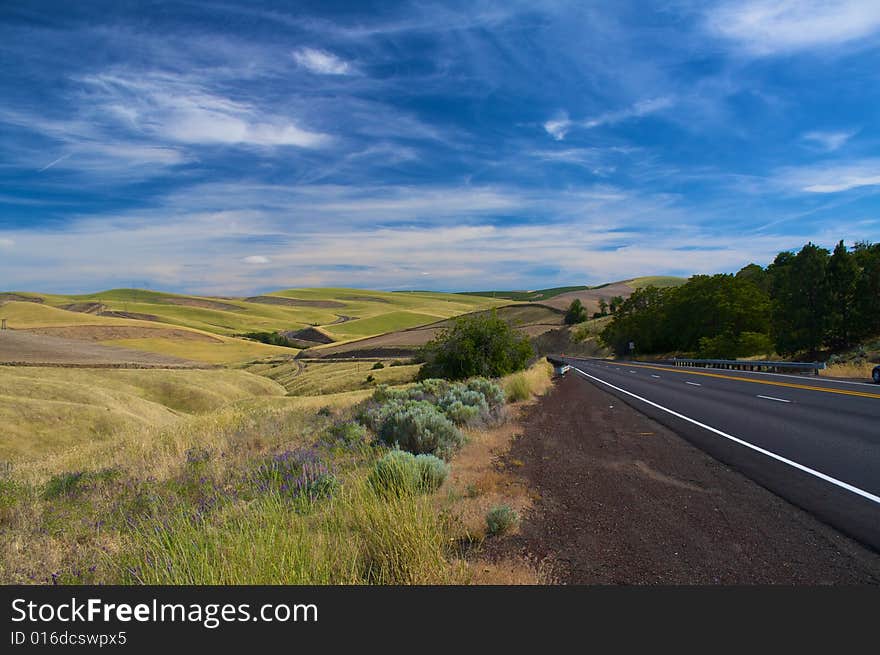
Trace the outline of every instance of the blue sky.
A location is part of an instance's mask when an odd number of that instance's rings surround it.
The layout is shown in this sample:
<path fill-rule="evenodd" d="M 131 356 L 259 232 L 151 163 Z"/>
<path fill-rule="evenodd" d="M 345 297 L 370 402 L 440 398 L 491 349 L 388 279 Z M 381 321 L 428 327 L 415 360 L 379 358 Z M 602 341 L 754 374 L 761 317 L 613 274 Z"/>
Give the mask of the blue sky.
<path fill-rule="evenodd" d="M 593 284 L 641 275 L 734 271 L 752 261 L 767 264 L 778 251 L 813 242 L 880 240 L 880 7 L 876 0 L 801 0 L 554 2 L 422 2 L 0 2 L 0 289 L 83 292 L 124 285 L 227 295 L 298 286 L 349 286 L 391 289 L 467 290 Z"/>

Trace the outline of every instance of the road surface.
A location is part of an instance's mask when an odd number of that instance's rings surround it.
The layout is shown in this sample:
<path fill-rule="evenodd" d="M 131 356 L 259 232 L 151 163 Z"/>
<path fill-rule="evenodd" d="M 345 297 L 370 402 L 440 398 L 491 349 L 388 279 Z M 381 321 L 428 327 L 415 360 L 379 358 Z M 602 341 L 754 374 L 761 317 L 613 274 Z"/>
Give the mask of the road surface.
<path fill-rule="evenodd" d="M 593 383 L 674 430 L 716 458 L 740 470 L 760 484 L 880 552 L 880 386 L 805 376 L 767 374 L 726 370 L 685 368 L 638 362 L 562 358 L 575 369 L 569 373 Z"/>

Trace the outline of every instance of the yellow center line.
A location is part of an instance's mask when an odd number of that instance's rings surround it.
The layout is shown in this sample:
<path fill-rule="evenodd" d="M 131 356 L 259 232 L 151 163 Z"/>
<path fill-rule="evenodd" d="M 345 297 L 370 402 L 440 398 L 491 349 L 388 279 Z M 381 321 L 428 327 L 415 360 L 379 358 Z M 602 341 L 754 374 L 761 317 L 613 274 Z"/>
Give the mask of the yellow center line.
<path fill-rule="evenodd" d="M 677 373 L 732 380 L 758 384 L 792 388 L 836 394 L 880 399 L 880 394 L 842 389 L 836 389 L 778 381 L 763 380 L 697 371 L 689 367 L 664 367 L 630 363 L 626 366 Z"/>

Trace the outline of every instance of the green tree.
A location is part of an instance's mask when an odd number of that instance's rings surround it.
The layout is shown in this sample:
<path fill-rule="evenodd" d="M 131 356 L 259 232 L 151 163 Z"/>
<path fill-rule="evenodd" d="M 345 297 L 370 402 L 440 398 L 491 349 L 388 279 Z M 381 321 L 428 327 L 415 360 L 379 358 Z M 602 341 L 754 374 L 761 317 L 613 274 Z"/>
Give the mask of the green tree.
<path fill-rule="evenodd" d="M 850 347 L 854 342 L 854 318 L 856 311 L 856 296 L 860 271 L 854 256 L 849 252 L 841 239 L 835 248 L 829 260 L 827 269 L 828 277 L 829 310 L 828 321 L 828 344 L 834 349 L 842 349 Z"/>
<path fill-rule="evenodd" d="M 615 313 L 613 319 L 600 334 L 600 340 L 620 356 L 629 353 L 628 345 L 631 341 L 636 343 L 640 352 L 648 353 L 662 351 L 668 346 L 667 333 L 662 327 L 665 323 L 666 299 L 670 291 L 649 286 L 635 291 L 627 300 L 623 301 Z"/>
<path fill-rule="evenodd" d="M 478 314 L 457 318 L 451 327 L 444 330 L 434 339 L 423 347 L 421 354 L 425 362 L 419 374 L 422 379 L 431 378 L 462 379 L 479 376 L 490 377 L 500 377 L 524 368 L 534 353 L 527 336 L 513 329 L 493 311 L 489 314 Z"/>
<path fill-rule="evenodd" d="M 861 339 L 880 335 L 880 285 L 880 244 L 872 244 L 865 242 L 860 242 L 855 244 L 852 254 L 859 271 L 856 287 L 853 323 L 853 330 L 854 338 Z"/>
<path fill-rule="evenodd" d="M 570 304 L 565 314 L 564 320 L 566 324 L 571 325 L 584 322 L 588 319 L 587 312 L 580 299 L 575 298 Z"/>
<path fill-rule="evenodd" d="M 778 352 L 788 355 L 803 353 L 814 358 L 823 345 L 828 322 L 829 304 L 829 290 L 827 274 L 829 251 L 809 242 L 796 254 L 781 252 L 768 270 L 771 277 L 772 311 L 772 335 Z"/>
<path fill-rule="evenodd" d="M 604 298 L 600 298 L 598 303 L 600 316 L 606 316 L 608 313 L 608 303 Z"/>
<path fill-rule="evenodd" d="M 750 282 L 766 293 L 770 293 L 770 279 L 766 270 L 758 264 L 751 263 L 742 268 L 736 274 L 736 278 L 742 280 Z"/>

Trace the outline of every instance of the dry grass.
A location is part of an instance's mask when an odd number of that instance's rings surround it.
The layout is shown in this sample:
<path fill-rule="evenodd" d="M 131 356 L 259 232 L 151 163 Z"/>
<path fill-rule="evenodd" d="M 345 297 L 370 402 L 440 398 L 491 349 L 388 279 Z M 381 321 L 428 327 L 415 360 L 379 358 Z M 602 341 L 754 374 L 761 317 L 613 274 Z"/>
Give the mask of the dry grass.
<path fill-rule="evenodd" d="M 333 497 L 297 508 L 277 495 L 248 496 L 244 487 L 256 464 L 275 453 L 312 446 L 330 425 L 349 416 L 351 407 L 371 394 L 365 390 L 325 396 L 245 398 L 202 415 L 184 416 L 168 426 L 141 426 L 102 441 L 84 439 L 63 451 L 21 461 L 0 473 L 0 582 L 75 583 L 225 583 L 534 584 L 552 581 L 540 565 L 514 559 L 488 562 L 480 558 L 487 509 L 503 503 L 522 513 L 532 504 L 528 489 L 500 465 L 518 429 L 516 422 L 469 434 L 470 442 L 453 461 L 451 478 L 434 495 L 392 500 L 374 495 L 362 479 L 376 454 L 372 449 L 325 453 L 342 479 L 342 489 Z M 549 366 L 544 362 L 519 375 L 533 395 L 549 387 Z M 85 475 L 79 490 L 69 496 L 49 492 L 64 471 Z M 220 502 L 215 508 L 199 504 L 204 483 Z M 204 468 L 188 469 L 193 461 L 204 462 Z M 143 393 L 165 393 L 160 387 Z"/>
<path fill-rule="evenodd" d="M 0 419 L 6 427 L 0 435 L 0 459 L 16 461 L 44 459 L 54 453 L 62 453 L 84 447 L 94 449 L 115 447 L 118 439 L 145 429 L 154 430 L 175 424 L 188 415 L 209 413 L 229 403 L 259 396 L 284 395 L 283 388 L 271 381 L 242 371 L 214 370 L 130 370 L 41 367 L 4 367 L 0 376 Z"/>
<path fill-rule="evenodd" d="M 449 512 L 457 518 L 458 538 L 464 542 L 481 543 L 486 537 L 486 514 L 493 506 L 508 505 L 522 516 L 532 505 L 533 498 L 529 489 L 518 479 L 505 470 L 502 459 L 522 426 L 515 420 L 494 428 L 468 432 L 468 442 L 453 461 L 450 476 L 443 488 L 435 494 L 439 509 Z M 478 556 L 468 562 L 472 584 L 546 584 L 551 582 L 549 573 L 542 564 L 512 559 L 490 562 Z M 506 387 L 515 379 L 517 385 L 525 383 L 530 390 L 529 399 L 514 406 L 519 409 L 537 401 L 536 397 L 545 393 L 551 386 L 552 367 L 544 359 L 527 370 L 505 378 L 501 383 Z"/>
<path fill-rule="evenodd" d="M 285 443 L 308 433 L 317 423 L 317 410 L 324 408 L 339 412 L 366 398 L 370 393 L 365 391 L 306 398 L 281 397 L 255 398 L 233 403 L 208 414 L 183 418 L 169 425 L 155 426 L 134 426 L 119 434 L 104 440 L 83 439 L 61 451 L 16 461 L 12 469 L 16 479 L 38 484 L 61 471 L 94 470 L 105 468 L 118 468 L 126 470 L 139 477 L 150 477 L 160 480 L 166 479 L 178 466 L 187 451 L 193 448 L 208 448 L 221 452 L 257 451 Z"/>
<path fill-rule="evenodd" d="M 272 379 L 285 387 L 290 395 L 305 396 L 312 396 L 366 389 L 371 389 L 377 384 L 399 385 L 414 381 L 421 365 L 390 366 L 391 360 L 385 360 L 385 368 L 373 369 L 374 361 L 333 362 L 309 361 L 284 361 L 276 360 L 271 362 L 258 362 L 246 367 L 249 372 Z M 368 376 L 372 376 L 374 382 L 367 382 Z"/>
<path fill-rule="evenodd" d="M 510 401 L 516 402 L 530 399 L 534 395 L 543 395 L 551 385 L 552 365 L 543 358 L 527 370 L 509 375 L 500 381 Z"/>
<path fill-rule="evenodd" d="M 848 362 L 828 365 L 825 369 L 820 371 L 820 375 L 824 377 L 837 378 L 857 378 L 867 380 L 871 380 L 872 369 L 878 364 L 870 362 Z"/>

